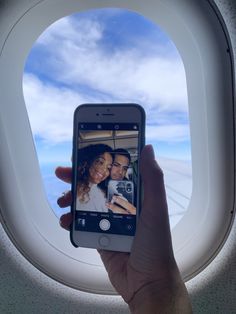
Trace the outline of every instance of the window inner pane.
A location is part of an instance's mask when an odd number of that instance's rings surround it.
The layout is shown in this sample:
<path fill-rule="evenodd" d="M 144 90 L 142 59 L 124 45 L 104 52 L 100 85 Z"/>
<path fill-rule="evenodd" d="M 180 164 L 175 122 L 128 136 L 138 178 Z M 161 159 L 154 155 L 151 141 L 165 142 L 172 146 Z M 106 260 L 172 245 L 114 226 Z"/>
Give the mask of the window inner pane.
<path fill-rule="evenodd" d="M 183 62 L 174 44 L 165 32 L 157 25 L 139 14 L 125 10 L 112 8 L 95 10 L 77 13 L 59 20 L 46 29 L 37 40 L 32 48 L 26 61 L 23 80 L 24 97 L 30 120 L 48 200 L 55 214 L 59 217 L 69 210 L 59 208 L 56 201 L 63 191 L 70 189 L 70 185 L 61 182 L 54 176 L 54 170 L 58 165 L 71 166 L 72 138 L 72 123 L 74 109 L 81 103 L 121 103 L 133 102 L 142 105 L 146 112 L 146 143 L 151 143 L 154 147 L 157 159 L 164 171 L 168 202 L 171 228 L 179 221 L 187 210 L 192 191 L 191 156 L 186 79 Z"/>

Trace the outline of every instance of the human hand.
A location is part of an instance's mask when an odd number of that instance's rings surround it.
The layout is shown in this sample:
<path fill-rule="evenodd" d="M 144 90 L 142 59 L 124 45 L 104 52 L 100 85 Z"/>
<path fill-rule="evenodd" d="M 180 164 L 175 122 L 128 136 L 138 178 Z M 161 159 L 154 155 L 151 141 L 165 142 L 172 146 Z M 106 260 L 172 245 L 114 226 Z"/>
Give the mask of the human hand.
<path fill-rule="evenodd" d="M 112 210 L 113 213 L 129 214 L 136 215 L 136 208 L 130 203 L 127 200 L 120 196 L 114 195 L 112 198 L 111 202 L 107 202 L 106 204 L 108 208 Z M 121 207 L 117 205 L 121 205 L 123 207 Z"/>
<path fill-rule="evenodd" d="M 163 173 L 155 160 L 153 150 L 151 146 L 146 146 L 143 150 L 141 156 L 141 173 L 144 189 L 144 200 L 132 248 L 130 253 L 115 252 L 99 250 L 100 255 L 107 271 L 111 282 L 117 291 L 128 304 L 132 313 L 182 313 L 191 313 L 191 307 L 187 291 L 183 282 L 176 264 L 173 252 L 164 184 Z M 59 178 L 65 181 L 71 178 L 71 171 L 64 171 L 62 167 L 57 169 L 56 173 Z M 70 214 L 66 214 L 61 217 L 61 224 L 64 228 L 68 229 L 72 219 Z M 59 206 L 68 204 L 68 194 L 58 201 Z"/>

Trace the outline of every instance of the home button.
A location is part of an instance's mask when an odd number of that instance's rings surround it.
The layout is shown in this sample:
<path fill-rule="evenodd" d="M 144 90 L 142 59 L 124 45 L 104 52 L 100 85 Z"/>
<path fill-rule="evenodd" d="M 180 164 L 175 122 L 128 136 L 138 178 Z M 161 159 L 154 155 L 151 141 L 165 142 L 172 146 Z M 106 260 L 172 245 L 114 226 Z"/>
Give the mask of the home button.
<path fill-rule="evenodd" d="M 101 247 L 107 247 L 110 243 L 110 239 L 109 238 L 105 236 L 101 236 L 99 239 L 99 243 Z"/>

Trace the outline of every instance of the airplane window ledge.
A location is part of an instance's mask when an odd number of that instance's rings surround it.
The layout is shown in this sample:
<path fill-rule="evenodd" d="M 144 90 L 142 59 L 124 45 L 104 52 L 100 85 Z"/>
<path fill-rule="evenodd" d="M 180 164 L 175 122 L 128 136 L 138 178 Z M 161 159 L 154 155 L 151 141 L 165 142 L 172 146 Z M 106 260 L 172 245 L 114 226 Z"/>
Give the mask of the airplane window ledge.
<path fill-rule="evenodd" d="M 34 1 L 29 2 L 22 0 L 6 18 L 0 19 L 0 69 L 1 108 L 0 125 L 0 211 L 2 224 L 9 238 L 28 261 L 45 274 L 65 285 L 84 291 L 103 294 L 115 294 L 99 258 L 94 250 L 73 248 L 70 244 L 68 234 L 59 227 L 58 220 L 47 202 L 23 96 L 22 82 L 24 63 L 33 44 L 38 37 L 51 23 L 64 16 L 84 10 L 107 7 L 120 7 L 138 12 L 158 24 L 169 34 L 179 51 L 184 63 L 187 81 L 192 154 L 193 188 L 191 201 L 187 213 L 172 231 L 173 242 L 176 259 L 184 279 L 189 282 L 190 290 L 194 291 L 194 284 L 201 274 L 196 277 L 222 250 L 231 250 L 233 240 L 223 247 L 228 236 L 233 222 L 235 183 L 234 129 L 233 76 L 232 48 L 224 25 L 217 15 L 210 1 L 158 1 L 125 1 L 114 0 L 90 1 L 56 0 Z M 217 258 L 212 262 L 217 267 Z M 4 17 L 4 8 L 0 13 Z"/>

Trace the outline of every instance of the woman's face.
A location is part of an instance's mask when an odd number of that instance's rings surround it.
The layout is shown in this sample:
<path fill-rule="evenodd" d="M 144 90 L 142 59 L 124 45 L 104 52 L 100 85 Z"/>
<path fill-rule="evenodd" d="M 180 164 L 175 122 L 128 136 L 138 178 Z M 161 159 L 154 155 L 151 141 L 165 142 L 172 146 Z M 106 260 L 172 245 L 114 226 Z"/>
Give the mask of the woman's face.
<path fill-rule="evenodd" d="M 95 159 L 91 166 L 89 170 L 89 180 L 91 183 L 98 184 L 106 179 L 110 174 L 110 170 L 112 166 L 112 159 L 111 154 L 106 152 Z"/>

